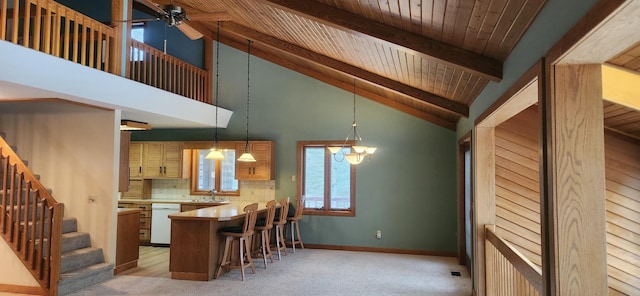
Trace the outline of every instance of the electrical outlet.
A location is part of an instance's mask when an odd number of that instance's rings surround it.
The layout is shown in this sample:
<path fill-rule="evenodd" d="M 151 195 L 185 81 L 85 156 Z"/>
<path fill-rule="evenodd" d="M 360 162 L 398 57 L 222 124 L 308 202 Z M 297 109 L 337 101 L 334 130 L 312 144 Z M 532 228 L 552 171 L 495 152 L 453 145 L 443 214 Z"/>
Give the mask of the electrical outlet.
<path fill-rule="evenodd" d="M 383 238 L 382 237 L 381 230 L 377 230 L 376 234 L 376 238 L 379 239 Z"/>

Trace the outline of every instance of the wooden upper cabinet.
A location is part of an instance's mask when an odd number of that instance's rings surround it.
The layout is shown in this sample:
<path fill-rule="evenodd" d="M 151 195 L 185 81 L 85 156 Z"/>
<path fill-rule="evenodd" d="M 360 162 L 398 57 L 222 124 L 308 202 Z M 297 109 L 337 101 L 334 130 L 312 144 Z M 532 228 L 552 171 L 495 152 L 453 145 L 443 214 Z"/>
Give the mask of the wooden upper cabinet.
<path fill-rule="evenodd" d="M 182 178 L 182 142 L 149 142 L 147 143 L 143 143 L 143 161 L 142 178 Z"/>
<path fill-rule="evenodd" d="M 273 180 L 275 177 L 275 149 L 274 142 L 270 141 L 249 141 L 249 149 L 256 160 L 256 162 L 240 162 L 236 161 L 236 165 L 235 178 L 238 180 Z M 245 152 L 246 145 L 244 142 L 236 144 L 236 152 L 237 158 Z"/>
<path fill-rule="evenodd" d="M 143 144 L 141 143 L 131 142 L 129 145 L 129 179 L 142 179 L 143 154 Z"/>

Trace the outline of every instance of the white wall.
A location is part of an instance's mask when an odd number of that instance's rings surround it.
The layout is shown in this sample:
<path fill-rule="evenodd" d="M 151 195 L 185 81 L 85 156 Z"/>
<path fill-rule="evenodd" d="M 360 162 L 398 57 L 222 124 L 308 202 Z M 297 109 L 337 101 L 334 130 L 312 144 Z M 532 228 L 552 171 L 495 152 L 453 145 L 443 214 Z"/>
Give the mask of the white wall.
<path fill-rule="evenodd" d="M 78 231 L 91 233 L 92 246 L 102 248 L 107 262 L 115 262 L 115 244 L 117 219 L 116 206 L 118 197 L 117 182 L 119 149 L 119 130 L 120 112 L 101 110 L 65 103 L 55 108 L 47 108 L 41 112 L 36 110 L 43 108 L 28 108 L 32 111 L 20 113 L 0 113 L 0 130 L 6 132 L 9 144 L 17 146 L 20 157 L 29 161 L 29 166 L 34 173 L 40 175 L 43 186 L 53 189 L 53 196 L 56 200 L 65 204 L 65 217 L 75 217 L 78 221 Z M 96 203 L 89 203 L 89 196 L 96 196 Z M 50 105 L 49 101 L 41 103 Z"/>
<path fill-rule="evenodd" d="M 0 239 L 0 276 L 0 285 L 3 284 L 24 286 L 35 287 L 39 287 L 38 282 L 34 279 L 26 268 L 15 255 L 11 249 L 4 240 Z"/>

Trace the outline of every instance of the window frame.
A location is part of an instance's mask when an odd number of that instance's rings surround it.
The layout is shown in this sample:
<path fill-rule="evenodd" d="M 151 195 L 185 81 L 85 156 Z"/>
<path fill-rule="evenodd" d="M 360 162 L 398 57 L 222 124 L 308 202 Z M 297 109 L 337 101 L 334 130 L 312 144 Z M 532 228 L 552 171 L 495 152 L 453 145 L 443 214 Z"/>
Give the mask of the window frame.
<path fill-rule="evenodd" d="M 211 191 L 198 190 L 198 183 L 199 161 L 199 150 L 207 150 L 209 149 L 195 148 L 191 148 L 191 182 L 190 195 L 211 195 Z M 238 182 L 238 191 L 223 191 L 219 190 L 221 185 L 221 178 L 215 178 L 216 196 L 240 196 L 241 182 Z M 228 143 L 218 142 L 218 149 L 231 150 L 235 150 L 235 143 Z M 222 176 L 221 171 L 220 160 L 216 160 L 216 176 Z"/>
<path fill-rule="evenodd" d="M 333 156 L 327 148 L 331 146 L 344 146 L 345 140 L 333 140 L 329 141 L 297 141 L 297 155 L 298 159 L 297 163 L 298 169 L 298 173 L 297 196 L 302 196 L 304 191 L 305 177 L 305 171 L 306 165 L 304 161 L 305 157 L 305 148 L 316 148 L 323 147 L 325 152 L 324 165 L 324 202 L 325 208 L 321 209 L 309 208 L 303 207 L 303 214 L 308 215 L 343 216 L 355 217 L 356 213 L 356 170 L 354 165 L 350 165 L 350 208 L 346 210 L 326 208 L 326 206 L 331 204 L 330 186 L 331 174 L 331 160 Z M 347 141 L 347 144 L 352 145 L 354 141 Z"/>

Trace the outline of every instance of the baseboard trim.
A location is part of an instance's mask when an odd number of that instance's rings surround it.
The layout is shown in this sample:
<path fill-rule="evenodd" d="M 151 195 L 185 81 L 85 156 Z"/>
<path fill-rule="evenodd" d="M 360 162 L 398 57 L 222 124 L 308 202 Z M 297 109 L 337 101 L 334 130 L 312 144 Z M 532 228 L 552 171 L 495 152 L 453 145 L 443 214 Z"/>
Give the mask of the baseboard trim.
<path fill-rule="evenodd" d="M 44 295 L 44 291 L 41 287 L 37 286 L 26 286 L 16 285 L 4 284 L 0 284 L 0 292 L 4 292 L 20 294 L 40 295 Z"/>
<path fill-rule="evenodd" d="M 435 256 L 446 257 L 457 257 L 457 253 L 452 252 L 436 251 L 421 250 L 405 249 L 383 248 L 373 247 L 351 246 L 330 245 L 318 244 L 311 244 L 305 243 L 305 248 L 318 249 L 338 250 L 353 251 L 371 252 L 386 253 L 405 254 L 420 255 Z"/>

